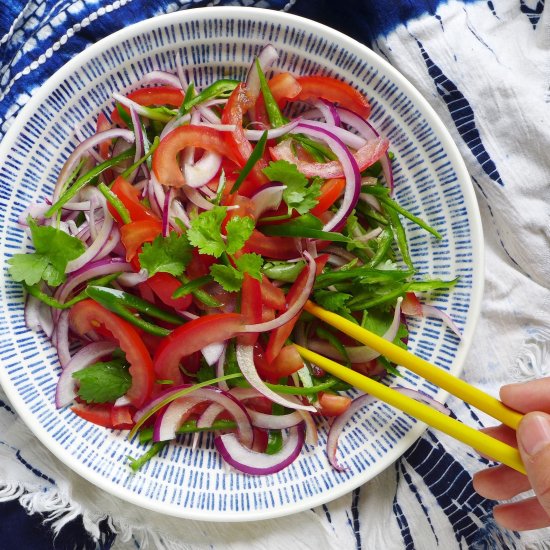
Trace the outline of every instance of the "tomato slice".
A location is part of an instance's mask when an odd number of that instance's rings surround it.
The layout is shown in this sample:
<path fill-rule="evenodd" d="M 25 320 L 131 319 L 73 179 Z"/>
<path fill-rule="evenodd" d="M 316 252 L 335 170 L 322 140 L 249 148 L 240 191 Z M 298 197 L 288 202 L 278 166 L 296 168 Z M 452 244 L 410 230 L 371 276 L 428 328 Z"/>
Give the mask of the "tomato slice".
<path fill-rule="evenodd" d="M 269 80 L 268 85 L 276 102 L 282 107 L 286 104 L 286 101 L 296 99 L 302 90 L 302 87 L 298 79 L 292 74 L 287 72 L 283 72 L 274 76 Z"/>
<path fill-rule="evenodd" d="M 150 287 L 156 296 L 166 305 L 176 310 L 183 311 L 188 309 L 192 302 L 192 295 L 190 294 L 176 299 L 172 298 L 173 293 L 181 286 L 181 284 L 176 277 L 168 273 L 158 272 L 147 280 L 146 284 Z"/>
<path fill-rule="evenodd" d="M 221 132 L 213 128 L 193 125 L 179 126 L 167 135 L 161 142 L 153 154 L 152 161 L 152 169 L 159 182 L 164 185 L 178 187 L 185 185 L 185 180 L 178 159 L 179 153 L 187 147 L 196 147 L 215 152 L 229 159 L 240 166 L 243 166 L 234 145 L 227 140 L 226 132 Z"/>
<path fill-rule="evenodd" d="M 295 239 L 290 237 L 281 237 L 267 236 L 255 229 L 250 237 L 243 247 L 245 251 L 259 254 L 267 258 L 283 260 L 297 258 L 300 254 L 297 248 Z"/>
<path fill-rule="evenodd" d="M 270 333 L 265 355 L 269 364 L 271 364 L 279 354 L 283 347 L 287 339 L 290 335 L 300 315 L 297 315 L 287 323 L 277 328 Z M 307 280 L 308 271 L 306 265 L 304 267 L 289 290 L 286 298 L 287 306 L 290 307 L 297 299 L 303 290 Z M 322 271 L 328 259 L 328 255 L 324 254 L 315 259 L 317 266 L 317 275 Z"/>
<path fill-rule="evenodd" d="M 243 167 L 253 151 L 253 146 L 246 137 L 243 128 L 243 118 L 245 114 L 252 106 L 252 101 L 246 92 L 243 84 L 241 82 L 235 89 L 230 96 L 222 114 L 221 120 L 222 124 L 230 124 L 235 126 L 235 130 L 226 134 L 226 139 L 231 148 L 237 151 L 239 156 L 239 164 Z M 251 196 L 255 189 L 268 182 L 267 177 L 263 174 L 262 169 L 266 167 L 267 163 L 264 159 L 260 159 L 255 164 L 248 176 L 242 184 L 239 190 L 239 194 L 247 197 Z"/>
<path fill-rule="evenodd" d="M 121 240 L 126 249 L 126 260 L 131 261 L 136 255 L 141 246 L 146 242 L 152 242 L 158 236 L 162 234 L 162 223 L 160 220 L 149 219 L 145 220 L 134 221 L 125 225 L 120 228 Z"/>
<path fill-rule="evenodd" d="M 151 220 L 159 220 L 157 216 L 148 208 L 141 203 L 139 191 L 123 177 L 119 176 L 115 180 L 111 187 L 111 191 L 119 198 L 129 212 L 132 221 Z M 117 221 L 121 224 L 123 223 L 117 211 L 108 202 L 108 207 L 109 211 Z"/>
<path fill-rule="evenodd" d="M 235 336 L 241 331 L 244 324 L 242 315 L 231 313 L 204 315 L 177 328 L 164 338 L 156 353 L 153 361 L 156 374 L 161 379 L 172 380 L 175 385 L 184 382 L 179 367 L 180 361 L 184 358 L 212 343 L 224 341 Z"/>
<path fill-rule="evenodd" d="M 295 346 L 291 344 L 283 347 L 273 361 L 269 363 L 267 369 L 270 374 L 270 378 L 279 379 L 283 377 L 291 375 L 303 367 L 304 363 Z"/>
<path fill-rule="evenodd" d="M 300 92 L 288 100 L 292 101 L 302 101 L 310 99 L 322 98 L 338 104 L 351 110 L 364 118 L 368 118 L 371 111 L 371 107 L 369 102 L 366 97 L 350 85 L 333 77 L 327 76 L 300 76 L 296 78 L 301 88 Z"/>
<path fill-rule="evenodd" d="M 287 307 L 285 294 L 284 294 L 283 290 L 276 286 L 263 274 L 261 284 L 261 295 L 263 304 L 268 307 L 280 311 L 285 310 Z"/>
<path fill-rule="evenodd" d="M 110 332 L 114 339 L 118 341 L 120 348 L 126 353 L 126 358 L 130 365 L 129 371 L 132 377 L 132 383 L 126 395 L 132 404 L 138 408 L 144 404 L 151 394 L 155 378 L 151 357 L 145 345 L 134 326 L 103 307 L 91 299 L 87 299 L 75 304 L 70 311 L 70 321 L 72 329 L 79 335 L 83 335 L 101 326 Z"/>
<path fill-rule="evenodd" d="M 262 298 L 260 282 L 256 279 L 245 273 L 242 286 L 241 295 L 241 313 L 245 324 L 257 324 L 262 322 Z M 237 336 L 239 343 L 245 345 L 254 345 L 259 337 L 259 333 L 244 333 Z"/>
<path fill-rule="evenodd" d="M 319 411 L 322 415 L 331 417 L 338 416 L 345 412 L 350 406 L 352 401 L 351 397 L 322 392 L 319 392 Z"/>
<path fill-rule="evenodd" d="M 134 406 L 128 405 L 121 406 L 113 406 L 111 410 L 111 423 L 113 428 L 123 430 L 132 428 L 134 424 L 133 417 L 135 410 Z"/>
<path fill-rule="evenodd" d="M 114 428 L 111 418 L 111 412 L 114 406 L 110 403 L 105 403 L 89 404 L 79 402 L 70 407 L 75 414 L 87 421 L 103 427 L 110 428 Z"/>
<path fill-rule="evenodd" d="M 143 106 L 162 105 L 167 105 L 179 108 L 184 98 L 182 90 L 174 87 L 166 86 L 156 86 L 158 87 L 142 88 L 126 95 L 127 98 Z M 121 118 L 116 108 L 111 112 L 111 120 L 120 126 L 126 126 Z M 129 115 L 129 108 L 122 106 L 125 112 Z"/>
<path fill-rule="evenodd" d="M 323 183 L 317 205 L 310 210 L 311 214 L 318 216 L 327 211 L 341 195 L 345 187 L 345 179 L 341 178 L 332 178 Z"/>

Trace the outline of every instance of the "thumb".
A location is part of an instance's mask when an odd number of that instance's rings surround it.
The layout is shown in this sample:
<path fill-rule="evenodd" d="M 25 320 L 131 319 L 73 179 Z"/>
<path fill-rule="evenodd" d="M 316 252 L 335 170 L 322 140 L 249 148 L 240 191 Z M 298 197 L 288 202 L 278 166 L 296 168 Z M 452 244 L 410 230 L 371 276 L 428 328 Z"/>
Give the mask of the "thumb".
<path fill-rule="evenodd" d="M 517 433 L 518 445 L 527 473 L 530 483 L 536 494 L 539 501 L 546 512 L 550 515 L 550 415 L 540 412 L 533 412 L 525 415 L 520 424 Z"/>

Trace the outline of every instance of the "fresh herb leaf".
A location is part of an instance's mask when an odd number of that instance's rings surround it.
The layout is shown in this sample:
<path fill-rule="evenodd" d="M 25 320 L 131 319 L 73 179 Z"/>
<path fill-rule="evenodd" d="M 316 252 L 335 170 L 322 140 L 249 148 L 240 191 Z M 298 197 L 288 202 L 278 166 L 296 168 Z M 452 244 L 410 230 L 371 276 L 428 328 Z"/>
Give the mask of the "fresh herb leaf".
<path fill-rule="evenodd" d="M 244 276 L 242 272 L 232 266 L 229 266 L 221 264 L 213 264 L 210 268 L 210 273 L 216 282 L 222 286 L 227 292 L 236 292 L 241 289 Z"/>
<path fill-rule="evenodd" d="M 84 252 L 85 246 L 78 238 L 71 236 L 61 230 L 51 226 L 40 226 L 30 217 L 28 220 L 35 252 L 27 254 L 16 254 L 8 260 L 10 274 L 14 280 L 19 282 L 24 281 L 27 285 L 32 286 L 43 280 L 52 286 L 59 286 L 65 279 L 65 270 L 68 262 L 77 258 Z"/>
<path fill-rule="evenodd" d="M 272 161 L 267 167 L 263 169 L 263 173 L 272 181 L 279 181 L 284 184 L 286 188 L 283 193 L 283 199 L 289 208 L 289 210 L 294 209 L 300 214 L 304 214 L 308 212 L 317 205 L 317 200 L 320 194 L 321 184 L 319 179 L 315 177 L 310 186 L 308 178 L 299 171 L 296 165 L 284 160 Z"/>
<path fill-rule="evenodd" d="M 88 403 L 100 403 L 111 402 L 126 394 L 132 383 L 132 379 L 130 374 L 123 361 L 116 360 L 109 362 L 102 362 L 96 363 L 78 371 L 74 372 L 72 376 L 79 382 L 78 396 Z"/>
<path fill-rule="evenodd" d="M 259 254 L 251 253 L 247 253 L 235 259 L 236 266 L 242 273 L 246 273 L 257 280 L 261 281 L 262 277 L 261 269 L 263 265 L 263 258 Z"/>
<path fill-rule="evenodd" d="M 242 248 L 247 240 L 249 239 L 254 229 L 254 222 L 251 218 L 235 216 L 236 217 L 231 218 L 226 225 L 226 233 L 227 237 L 226 242 L 226 252 L 229 254 L 234 254 Z"/>
<path fill-rule="evenodd" d="M 158 272 L 165 272 L 177 276 L 181 275 L 191 260 L 192 256 L 192 248 L 186 235 L 172 231 L 168 237 L 157 236 L 152 243 L 145 243 L 139 257 L 141 267 L 148 270 L 149 276 L 151 276 Z"/>
<path fill-rule="evenodd" d="M 192 245 L 198 248 L 200 253 L 210 255 L 216 257 L 220 257 L 225 250 L 226 246 L 221 233 L 221 226 L 226 216 L 227 208 L 222 206 L 216 206 L 210 210 L 205 211 L 192 220 L 191 225 L 187 233 L 189 241 Z"/>
<path fill-rule="evenodd" d="M 317 290 L 314 295 L 314 299 L 317 304 L 327 310 L 337 313 L 343 310 L 349 312 L 349 308 L 347 307 L 347 303 L 353 296 L 350 294 L 328 290 Z"/>

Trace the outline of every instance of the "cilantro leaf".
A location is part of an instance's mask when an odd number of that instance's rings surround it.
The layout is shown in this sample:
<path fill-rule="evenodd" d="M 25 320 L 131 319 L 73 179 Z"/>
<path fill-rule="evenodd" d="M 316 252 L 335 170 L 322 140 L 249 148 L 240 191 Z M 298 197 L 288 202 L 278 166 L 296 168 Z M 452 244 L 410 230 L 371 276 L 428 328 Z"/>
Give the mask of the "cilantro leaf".
<path fill-rule="evenodd" d="M 263 169 L 263 173 L 272 181 L 281 181 L 286 187 L 283 193 L 283 199 L 289 208 L 289 210 L 295 209 L 300 214 L 304 214 L 308 212 L 317 205 L 317 198 L 319 197 L 321 184 L 318 178 L 314 178 L 310 186 L 308 178 L 299 171 L 296 165 L 284 160 L 272 161 L 267 167 Z"/>
<path fill-rule="evenodd" d="M 213 264 L 210 268 L 210 272 L 215 281 L 223 287 L 226 291 L 233 292 L 238 292 L 241 288 L 244 277 L 243 273 L 234 267 L 221 264 Z"/>
<path fill-rule="evenodd" d="M 222 206 L 216 206 L 210 210 L 203 212 L 191 221 L 191 226 L 187 233 L 189 241 L 192 245 L 198 248 L 200 253 L 220 257 L 225 250 L 226 246 L 221 234 L 221 226 L 226 216 L 227 208 Z"/>
<path fill-rule="evenodd" d="M 251 218 L 235 216 L 229 220 L 226 226 L 227 241 L 226 242 L 226 250 L 228 254 L 233 254 L 240 250 L 244 246 L 245 242 L 249 239 L 254 229 L 254 222 Z"/>
<path fill-rule="evenodd" d="M 349 312 L 346 304 L 353 296 L 350 294 L 328 290 L 319 290 L 315 292 L 314 298 L 316 303 L 323 308 L 333 312 L 338 313 L 343 310 Z"/>
<path fill-rule="evenodd" d="M 243 273 L 248 273 L 252 277 L 256 279 L 261 281 L 262 277 L 261 269 L 263 265 L 263 258 L 259 254 L 251 253 L 247 253 L 234 260 L 239 271 Z"/>
<path fill-rule="evenodd" d="M 24 281 L 27 285 L 32 286 L 36 284 L 42 279 L 52 286 L 58 286 L 66 279 L 65 270 L 68 262 L 77 258 L 85 251 L 85 246 L 79 239 L 68 234 L 61 230 L 51 226 L 40 226 L 30 217 L 28 220 L 35 252 L 27 254 L 16 254 L 8 260 L 10 274 L 14 280 L 20 282 Z"/>
<path fill-rule="evenodd" d="M 100 403 L 111 402 L 126 394 L 132 383 L 132 378 L 127 368 L 124 367 L 125 363 L 119 360 L 115 360 L 110 362 L 101 362 L 93 364 L 85 368 L 75 372 L 72 375 L 79 383 L 78 395 L 85 401 L 89 403 Z"/>
<path fill-rule="evenodd" d="M 141 267 L 147 269 L 150 277 L 158 272 L 165 272 L 177 276 L 181 275 L 191 260 L 192 256 L 192 250 L 186 235 L 172 231 L 168 237 L 157 236 L 152 243 L 145 243 L 139 257 Z"/>

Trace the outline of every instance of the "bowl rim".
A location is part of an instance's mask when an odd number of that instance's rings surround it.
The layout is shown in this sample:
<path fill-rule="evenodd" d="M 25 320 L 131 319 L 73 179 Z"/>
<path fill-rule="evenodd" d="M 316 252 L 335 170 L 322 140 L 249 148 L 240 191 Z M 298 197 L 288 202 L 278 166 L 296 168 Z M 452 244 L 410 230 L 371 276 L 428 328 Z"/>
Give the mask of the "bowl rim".
<path fill-rule="evenodd" d="M 11 124 L 0 144 L 0 162 L 7 157 L 21 125 L 18 121 L 25 123 L 52 89 L 77 69 L 102 51 L 153 28 L 158 28 L 180 21 L 191 20 L 202 21 L 213 18 L 231 19 L 262 18 L 271 23 L 288 24 L 312 33 L 321 33 L 345 47 L 361 50 L 361 54 L 371 65 L 378 66 L 396 82 L 408 95 L 436 133 L 451 161 L 464 196 L 465 205 L 470 218 L 469 226 L 473 253 L 472 265 L 473 281 L 470 297 L 469 321 L 453 361 L 453 373 L 457 375 L 461 373 L 480 316 L 484 282 L 484 262 L 485 254 L 481 218 L 478 204 L 468 171 L 459 150 L 447 128 L 424 96 L 395 68 L 385 59 L 362 43 L 335 29 L 307 18 L 282 11 L 255 7 L 221 6 L 209 6 L 182 10 L 160 15 L 140 21 L 106 36 L 77 54 L 54 73 L 38 88 L 34 90 L 30 99 Z M 428 426 L 419 422 L 415 423 L 404 438 L 400 439 L 396 446 L 370 469 L 368 479 L 352 477 L 334 489 L 275 508 L 258 511 L 226 511 L 213 514 L 203 510 L 178 509 L 174 504 L 153 501 L 124 487 L 111 484 L 109 480 L 71 456 L 38 425 L 15 389 L 0 368 L 0 383 L 8 398 L 20 417 L 41 443 L 62 462 L 83 478 L 108 493 L 125 501 L 149 510 L 175 517 L 212 522 L 242 522 L 276 518 L 301 512 L 339 498 L 378 475 L 396 461 L 422 434 Z M 441 391 L 437 396 L 445 400 L 449 393 Z"/>

